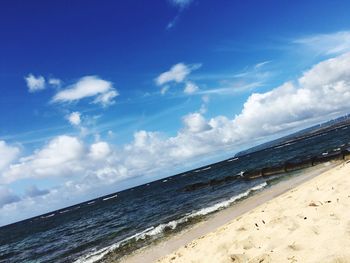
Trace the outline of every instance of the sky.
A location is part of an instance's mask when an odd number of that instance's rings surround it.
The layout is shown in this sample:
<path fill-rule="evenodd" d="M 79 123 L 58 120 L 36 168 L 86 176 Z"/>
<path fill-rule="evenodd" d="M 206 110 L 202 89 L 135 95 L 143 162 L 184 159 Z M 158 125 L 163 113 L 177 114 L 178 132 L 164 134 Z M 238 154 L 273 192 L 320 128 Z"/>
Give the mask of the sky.
<path fill-rule="evenodd" d="M 28 1 L 4 0 L 0 5 L 0 226 L 144 183 L 229 157 L 246 148 L 349 113 L 350 109 L 350 1 L 283 1 L 277 0 L 257 1 L 164 0 L 140 1 L 81 1 Z"/>

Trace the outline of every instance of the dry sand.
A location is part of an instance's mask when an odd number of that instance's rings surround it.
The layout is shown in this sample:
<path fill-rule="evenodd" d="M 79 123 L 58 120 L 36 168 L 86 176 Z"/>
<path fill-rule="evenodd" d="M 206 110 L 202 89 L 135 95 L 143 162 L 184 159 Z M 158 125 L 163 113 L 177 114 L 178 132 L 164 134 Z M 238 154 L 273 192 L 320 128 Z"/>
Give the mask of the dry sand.
<path fill-rule="evenodd" d="M 212 232 L 196 239 L 172 253 L 164 257 L 157 262 L 162 263 L 169 262 L 176 263 L 183 262 L 190 263 L 199 262 L 203 263 L 224 262 L 257 262 L 261 263 L 274 262 L 350 262 L 350 163 L 346 162 L 333 168 L 287 192 L 265 203 L 242 215 Z"/>
<path fill-rule="evenodd" d="M 140 250 L 120 260 L 129 263 L 144 263 L 155 262 L 160 258 L 159 262 L 284 262 L 348 262 L 347 257 L 350 252 L 350 211 L 346 211 L 350 204 L 350 177 L 350 164 L 338 162 L 314 167 L 306 170 L 301 175 L 280 183 L 228 208 L 213 215 L 206 221 L 196 224 L 191 228 L 155 245 Z M 331 245 L 325 245 L 328 241 Z M 332 237 L 328 232 L 332 233 Z"/>

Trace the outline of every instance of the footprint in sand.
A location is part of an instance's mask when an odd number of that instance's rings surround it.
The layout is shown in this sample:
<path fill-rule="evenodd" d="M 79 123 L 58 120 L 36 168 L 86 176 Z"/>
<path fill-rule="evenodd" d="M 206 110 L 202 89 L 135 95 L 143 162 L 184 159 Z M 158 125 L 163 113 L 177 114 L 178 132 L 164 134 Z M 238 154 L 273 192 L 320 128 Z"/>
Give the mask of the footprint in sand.
<path fill-rule="evenodd" d="M 301 247 L 294 242 L 292 244 L 288 245 L 288 249 L 290 249 L 294 251 L 298 251 L 301 250 Z"/>
<path fill-rule="evenodd" d="M 239 263 L 243 263 L 247 262 L 247 258 L 246 255 L 242 254 L 233 254 L 229 256 L 229 262 Z"/>
<path fill-rule="evenodd" d="M 236 230 L 241 232 L 242 231 L 246 231 L 247 229 L 243 226 L 240 227 Z"/>

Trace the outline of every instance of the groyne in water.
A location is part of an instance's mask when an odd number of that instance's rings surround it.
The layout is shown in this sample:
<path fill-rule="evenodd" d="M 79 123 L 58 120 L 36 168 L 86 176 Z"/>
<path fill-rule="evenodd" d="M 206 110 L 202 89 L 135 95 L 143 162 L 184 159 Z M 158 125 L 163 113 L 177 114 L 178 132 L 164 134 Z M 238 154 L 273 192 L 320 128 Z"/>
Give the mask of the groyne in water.
<path fill-rule="evenodd" d="M 185 191 L 192 191 L 204 188 L 218 185 L 233 181 L 239 178 L 246 180 L 252 180 L 261 177 L 267 177 L 308 168 L 319 164 L 331 161 L 340 160 L 346 160 L 350 159 L 350 148 L 345 148 L 343 149 L 339 148 L 330 152 L 324 152 L 317 156 L 307 157 L 297 157 L 291 160 L 289 160 L 281 164 L 273 166 L 268 166 L 261 169 L 257 169 L 248 171 L 242 171 L 240 174 L 227 176 L 220 178 L 212 179 L 208 181 L 203 182 L 199 182 L 185 186 L 183 189 Z"/>

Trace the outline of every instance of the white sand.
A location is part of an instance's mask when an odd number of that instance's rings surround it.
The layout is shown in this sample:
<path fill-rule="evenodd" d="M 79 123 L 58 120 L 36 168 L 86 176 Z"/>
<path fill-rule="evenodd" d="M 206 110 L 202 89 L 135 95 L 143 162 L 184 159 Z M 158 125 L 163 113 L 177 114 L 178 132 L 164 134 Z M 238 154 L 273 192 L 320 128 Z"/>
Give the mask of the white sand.
<path fill-rule="evenodd" d="M 193 240 L 198 239 L 207 234 L 216 230 L 220 227 L 228 223 L 259 206 L 274 198 L 283 194 L 301 184 L 337 166 L 341 162 L 334 162 L 320 165 L 304 170 L 301 175 L 293 177 L 287 181 L 283 181 L 247 199 L 221 211 L 213 215 L 203 222 L 197 224 L 192 227 L 191 228 L 179 233 L 172 237 L 159 243 L 136 251 L 132 254 L 121 259 L 122 262 L 133 263 L 145 263 L 154 262 L 163 257 L 170 254 L 189 243 Z M 201 259 L 188 259 L 184 258 L 182 262 L 205 262 Z M 168 262 L 174 255 L 165 258 L 163 262 Z M 209 263 L 212 259 L 215 262 L 220 262 L 220 259 L 210 258 Z M 247 260 L 243 260 L 245 263 Z"/>
<path fill-rule="evenodd" d="M 222 262 L 308 262 L 350 262 L 350 163 L 344 163 L 259 206 L 224 225 L 212 232 L 196 239 L 158 261 L 159 263 L 172 262 L 193 262 L 209 263 Z"/>

